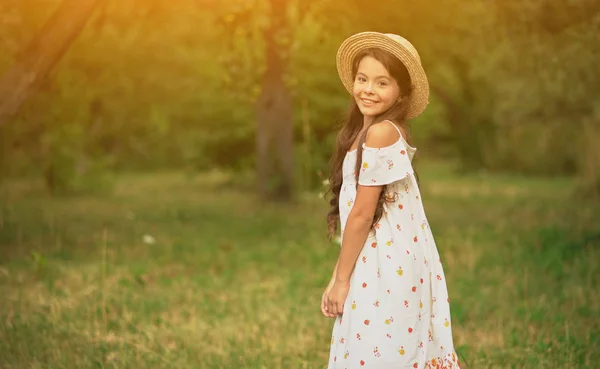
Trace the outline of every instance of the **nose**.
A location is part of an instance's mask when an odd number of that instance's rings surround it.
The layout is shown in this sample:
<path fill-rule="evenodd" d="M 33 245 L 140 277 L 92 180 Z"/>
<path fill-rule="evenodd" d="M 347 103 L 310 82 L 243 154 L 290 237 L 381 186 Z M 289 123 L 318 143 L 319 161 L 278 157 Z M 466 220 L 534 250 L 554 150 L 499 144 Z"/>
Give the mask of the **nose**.
<path fill-rule="evenodd" d="M 372 84 L 371 83 L 367 84 L 367 85 L 364 90 L 365 93 L 369 93 L 369 95 L 372 91 Z"/>

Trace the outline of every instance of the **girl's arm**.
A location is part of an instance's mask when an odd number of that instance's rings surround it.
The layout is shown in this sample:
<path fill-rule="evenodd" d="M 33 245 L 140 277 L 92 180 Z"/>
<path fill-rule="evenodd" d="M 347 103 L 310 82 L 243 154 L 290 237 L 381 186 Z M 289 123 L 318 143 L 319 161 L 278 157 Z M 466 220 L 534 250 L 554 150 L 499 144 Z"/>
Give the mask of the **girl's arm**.
<path fill-rule="evenodd" d="M 359 185 L 357 191 L 356 199 L 345 226 L 342 245 L 336 269 L 336 281 L 343 282 L 348 282 L 353 271 L 356 261 L 369 234 L 379 197 L 383 187 L 381 186 L 363 186 Z M 382 148 L 393 144 L 399 139 L 399 135 L 395 128 L 389 124 L 375 124 L 370 127 L 366 140 L 366 146 L 373 148 Z"/>
<path fill-rule="evenodd" d="M 346 222 L 343 236 L 342 246 L 334 274 L 335 280 L 327 296 L 326 306 L 323 310 L 327 316 L 335 316 L 343 314 L 343 307 L 350 288 L 350 279 L 358 257 L 367 238 L 371 228 L 380 193 L 383 187 L 370 185 L 366 186 L 358 185 L 357 194 L 351 211 Z M 388 124 L 375 124 L 369 128 L 369 132 L 366 141 L 366 145 L 371 148 L 379 148 L 389 146 L 398 140 L 399 135 L 395 128 Z"/>
<path fill-rule="evenodd" d="M 356 262 L 370 231 L 376 207 L 382 187 L 380 186 L 359 186 L 355 202 L 347 220 L 344 231 L 342 246 L 334 274 L 336 282 L 348 283 Z"/>
<path fill-rule="evenodd" d="M 336 264 L 333 270 L 332 276 L 331 280 L 334 281 L 336 279 L 338 264 L 339 266 L 339 257 L 338 260 L 337 259 Z"/>

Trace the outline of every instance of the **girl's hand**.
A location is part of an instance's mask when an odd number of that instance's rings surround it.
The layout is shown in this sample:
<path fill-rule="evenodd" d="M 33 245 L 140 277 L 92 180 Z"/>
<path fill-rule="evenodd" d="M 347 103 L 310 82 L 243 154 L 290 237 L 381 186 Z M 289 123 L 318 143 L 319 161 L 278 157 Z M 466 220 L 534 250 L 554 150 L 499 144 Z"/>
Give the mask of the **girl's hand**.
<path fill-rule="evenodd" d="M 328 313 L 334 316 L 341 315 L 343 314 L 343 307 L 349 291 L 350 285 L 349 281 L 344 282 L 342 281 L 336 280 L 333 286 L 329 292 L 327 296 L 327 309 Z"/>
<path fill-rule="evenodd" d="M 324 316 L 330 318 L 334 318 L 337 316 L 330 313 L 329 313 L 327 305 L 327 297 L 334 284 L 335 280 L 336 279 L 332 278 L 329 283 L 322 295 L 321 308 L 321 310 Z"/>

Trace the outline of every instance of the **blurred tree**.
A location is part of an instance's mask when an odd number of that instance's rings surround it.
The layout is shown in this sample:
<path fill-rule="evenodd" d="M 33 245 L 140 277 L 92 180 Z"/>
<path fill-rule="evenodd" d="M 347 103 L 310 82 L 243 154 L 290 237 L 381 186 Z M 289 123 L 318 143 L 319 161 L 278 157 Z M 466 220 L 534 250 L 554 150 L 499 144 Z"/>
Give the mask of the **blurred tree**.
<path fill-rule="evenodd" d="M 287 79 L 294 29 L 294 25 L 299 24 L 319 1 L 296 1 L 274 0 L 263 1 L 239 0 L 232 5 L 221 18 L 221 28 L 226 35 L 227 42 L 232 50 L 240 50 L 239 44 L 240 38 L 244 39 L 252 50 L 223 58 L 229 70 L 229 87 L 235 89 L 232 93 L 237 94 L 247 86 L 246 93 L 254 103 L 256 122 L 256 161 L 257 183 L 259 193 L 264 199 L 289 200 L 293 194 L 294 171 L 293 148 L 294 117 L 293 98 L 288 86 Z M 244 71 L 258 72 L 261 77 L 257 81 L 244 75 Z M 258 47 L 262 51 L 262 55 L 255 54 Z M 252 66 L 244 68 L 240 65 L 245 63 Z M 253 91 L 259 91 L 254 101 Z M 249 62 L 248 58 L 255 59 Z"/>
<path fill-rule="evenodd" d="M 293 185 L 293 120 L 292 99 L 284 80 L 287 65 L 286 50 L 290 43 L 290 29 L 287 17 L 287 0 L 269 0 L 270 10 L 270 25 L 263 30 L 265 46 L 265 71 L 262 77 L 261 92 L 256 104 L 257 134 L 256 138 L 258 183 L 260 195 L 267 199 L 287 200 L 291 198 Z"/>
<path fill-rule="evenodd" d="M 504 169 L 529 173 L 556 174 L 576 174 L 582 182 L 581 193 L 598 196 L 600 187 L 600 148 L 596 143 L 600 138 L 598 130 L 594 127 L 600 126 L 600 111 L 594 97 L 600 83 L 600 71 L 597 66 L 600 55 L 600 44 L 597 39 L 600 32 L 600 3 L 594 0 L 569 1 L 557 8 L 556 4 L 550 0 L 539 0 L 525 4 L 519 1 L 496 2 L 497 25 L 506 36 L 501 42 L 510 56 L 502 59 L 502 71 L 497 88 L 503 99 L 500 112 L 505 119 L 498 123 L 504 130 L 503 144 L 498 146 L 493 165 L 501 165 Z"/>
<path fill-rule="evenodd" d="M 64 0 L 25 49 L 18 55 L 14 64 L 0 79 L 0 125 L 4 124 L 9 118 L 15 114 L 23 103 L 30 95 L 35 87 L 42 81 L 64 54 L 72 42 L 79 34 L 95 10 L 102 0 Z"/>

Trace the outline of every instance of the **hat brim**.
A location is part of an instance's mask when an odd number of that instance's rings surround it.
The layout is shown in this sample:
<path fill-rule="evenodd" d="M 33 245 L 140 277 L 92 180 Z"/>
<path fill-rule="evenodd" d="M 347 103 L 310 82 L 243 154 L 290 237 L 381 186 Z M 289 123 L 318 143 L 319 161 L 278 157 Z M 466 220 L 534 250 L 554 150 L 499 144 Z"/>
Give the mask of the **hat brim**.
<path fill-rule="evenodd" d="M 384 34 L 376 32 L 363 32 L 351 36 L 343 42 L 338 50 L 336 60 L 338 73 L 343 84 L 351 95 L 353 92 L 353 85 L 354 77 L 352 71 L 353 64 L 356 57 L 365 50 L 371 48 L 378 48 L 387 51 L 399 59 L 406 67 L 410 77 L 413 90 L 409 98 L 407 114 L 407 119 L 411 119 L 420 115 L 425 109 L 429 101 L 429 83 L 425 72 L 421 64 L 418 54 L 414 48 L 412 53 L 407 47 L 396 41 Z"/>

